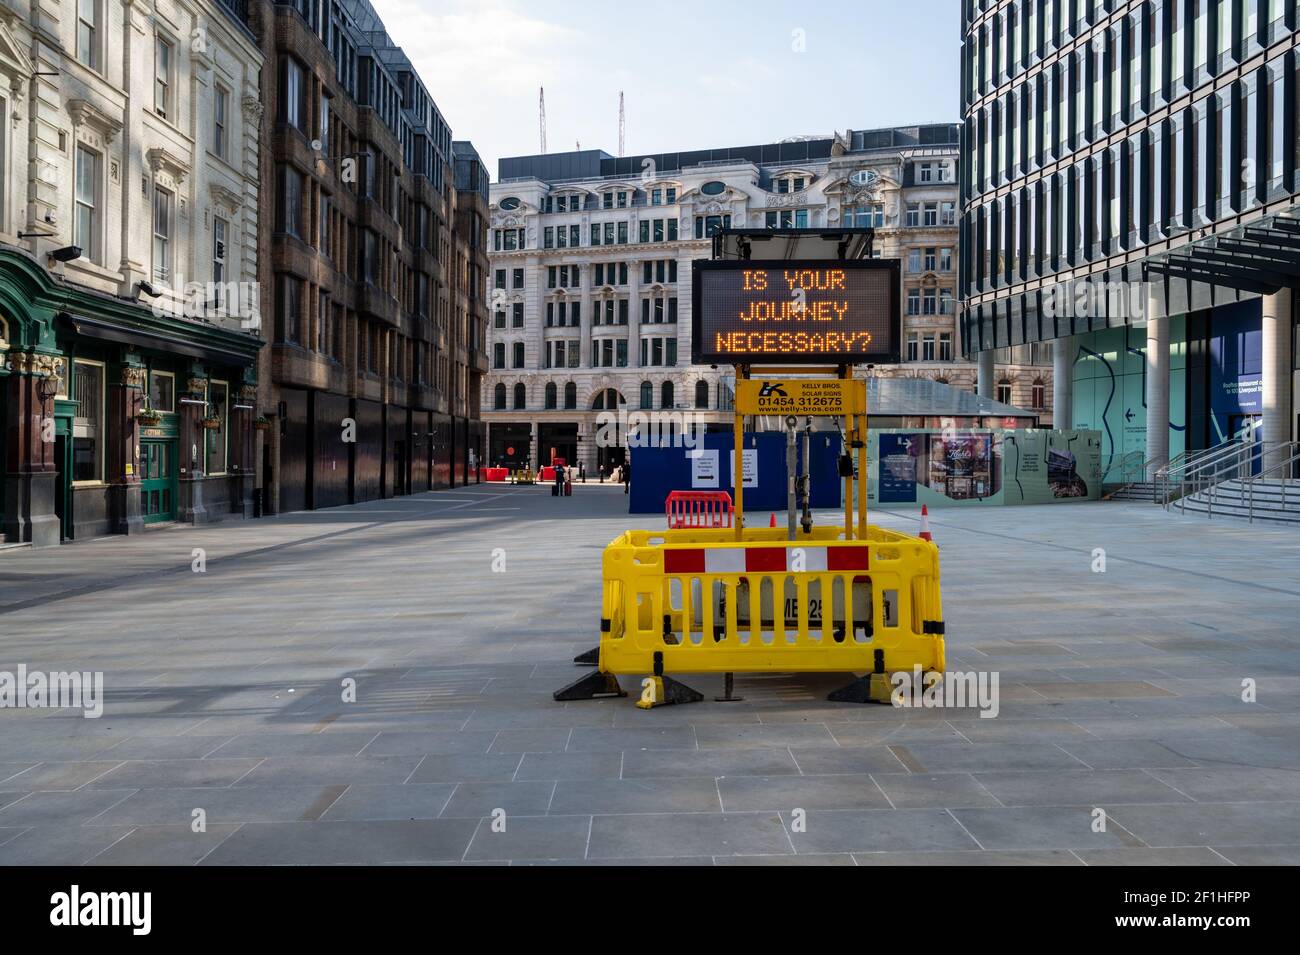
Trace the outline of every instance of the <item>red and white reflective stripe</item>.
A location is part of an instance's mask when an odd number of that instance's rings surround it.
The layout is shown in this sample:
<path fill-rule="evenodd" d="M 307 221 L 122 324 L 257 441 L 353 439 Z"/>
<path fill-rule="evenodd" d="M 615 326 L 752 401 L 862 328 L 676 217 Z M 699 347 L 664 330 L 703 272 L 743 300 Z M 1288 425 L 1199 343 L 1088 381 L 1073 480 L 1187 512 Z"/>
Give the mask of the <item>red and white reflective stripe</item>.
<path fill-rule="evenodd" d="M 741 573 L 774 573 L 791 571 L 793 565 L 800 563 L 795 555 L 803 553 L 799 570 L 813 572 L 867 570 L 869 566 L 869 547 L 865 545 L 842 545 L 844 546 L 755 547 L 669 548 L 664 550 L 664 573 L 674 575 Z"/>

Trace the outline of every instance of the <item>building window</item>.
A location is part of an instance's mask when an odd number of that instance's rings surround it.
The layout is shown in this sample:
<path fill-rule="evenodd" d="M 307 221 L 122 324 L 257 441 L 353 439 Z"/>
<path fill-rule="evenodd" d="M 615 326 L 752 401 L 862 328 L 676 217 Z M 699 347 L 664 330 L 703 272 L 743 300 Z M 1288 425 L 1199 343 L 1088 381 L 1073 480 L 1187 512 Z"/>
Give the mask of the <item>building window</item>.
<path fill-rule="evenodd" d="M 647 381 L 642 381 L 640 388 L 640 407 L 644 410 L 648 410 L 653 408 L 653 386 L 651 382 Z"/>
<path fill-rule="evenodd" d="M 219 423 L 217 428 L 205 429 L 206 441 L 206 473 L 210 475 L 226 474 L 228 458 L 228 386 L 226 382 L 212 381 L 209 385 L 207 414 Z"/>
<path fill-rule="evenodd" d="M 914 332 L 909 332 L 907 338 L 906 360 L 910 362 L 917 361 L 919 356 L 919 335 Z"/>
<path fill-rule="evenodd" d="M 281 84 L 280 117 L 282 121 L 306 133 L 306 85 L 303 67 L 296 59 L 286 56 L 281 59 Z"/>
<path fill-rule="evenodd" d="M 169 118 L 171 106 L 171 86 L 173 51 L 173 45 L 161 36 L 155 36 L 155 112 L 164 119 Z"/>
<path fill-rule="evenodd" d="M 74 364 L 74 387 L 77 406 L 73 426 L 73 483 L 97 483 L 103 480 L 104 401 L 105 393 L 105 367 L 102 363 L 78 360 Z"/>
<path fill-rule="evenodd" d="M 505 369 L 505 344 L 501 342 L 495 342 L 493 348 L 493 367 L 497 369 Z"/>
<path fill-rule="evenodd" d="M 149 376 L 148 406 L 152 411 L 170 413 L 174 411 L 174 374 L 158 371 L 150 371 Z"/>
<path fill-rule="evenodd" d="M 1006 404 L 1011 404 L 1012 385 L 1009 379 L 1002 379 L 997 383 L 996 390 L 996 400 L 1001 403 Z"/>
<path fill-rule="evenodd" d="M 512 347 L 513 367 L 518 369 L 525 367 L 525 346 L 523 342 L 517 340 Z"/>
<path fill-rule="evenodd" d="M 909 289 L 907 292 L 907 315 L 917 315 L 921 314 L 921 298 L 919 289 Z"/>
<path fill-rule="evenodd" d="M 279 281 L 277 300 L 277 336 L 279 341 L 290 343 L 301 343 L 301 281 L 291 276 L 282 274 L 278 277 Z"/>
<path fill-rule="evenodd" d="M 159 283 L 165 285 L 169 282 L 171 273 L 172 202 L 173 198 L 171 193 L 161 187 L 155 186 L 153 198 L 153 268 L 154 280 Z"/>
<path fill-rule="evenodd" d="M 939 352 L 938 357 L 940 361 L 951 361 L 953 357 L 952 341 L 952 337 L 951 333 L 939 333 Z"/>
<path fill-rule="evenodd" d="M 77 60 L 92 70 L 99 71 L 98 40 L 97 24 L 98 18 L 98 0 L 78 0 L 77 9 Z"/>
<path fill-rule="evenodd" d="M 564 395 L 564 408 L 567 410 L 575 410 L 577 406 L 577 391 L 575 382 L 569 382 L 565 384 Z M 576 348 L 571 351 L 571 355 L 570 366 L 576 367 L 577 350 Z"/>
<path fill-rule="evenodd" d="M 214 101 L 212 137 L 213 141 L 212 150 L 214 154 L 223 159 L 227 159 L 227 118 L 229 94 L 226 89 L 217 84 L 214 91 Z"/>
<path fill-rule="evenodd" d="M 514 386 L 513 393 L 513 406 L 514 410 L 524 410 L 526 406 L 526 389 L 524 384 L 519 383 Z"/>
<path fill-rule="evenodd" d="M 302 197 L 303 179 L 301 173 L 287 165 L 281 165 L 280 170 L 280 201 L 277 211 L 278 215 L 277 231 L 290 234 L 298 237 L 302 237 Z"/>
<path fill-rule="evenodd" d="M 1043 410 L 1045 407 L 1045 383 L 1040 379 L 1035 379 L 1031 387 L 1031 407 L 1036 410 Z"/>
<path fill-rule="evenodd" d="M 674 387 L 672 382 L 668 381 L 664 381 L 661 386 L 661 409 L 668 410 L 672 409 L 674 405 Z"/>
<path fill-rule="evenodd" d="M 98 224 L 98 201 L 99 155 L 79 144 L 76 148 L 75 175 L 74 244 L 82 250 L 82 254 L 91 262 L 99 261 Z"/>
<path fill-rule="evenodd" d="M 558 401 L 558 390 L 555 382 L 549 382 L 545 385 L 544 394 L 544 410 L 556 410 Z"/>
<path fill-rule="evenodd" d="M 504 384 L 496 384 L 494 391 L 494 410 L 506 410 L 506 404 L 507 400 L 506 387 Z"/>
<path fill-rule="evenodd" d="M 707 381 L 701 380 L 695 384 L 695 399 L 694 404 L 696 409 L 707 409 L 709 398 L 709 387 Z"/>
<path fill-rule="evenodd" d="M 224 304 L 224 290 L 222 286 L 226 280 L 227 231 L 228 227 L 227 220 L 219 216 L 213 216 L 213 252 L 212 279 L 216 287 L 216 295 L 218 308 Z"/>

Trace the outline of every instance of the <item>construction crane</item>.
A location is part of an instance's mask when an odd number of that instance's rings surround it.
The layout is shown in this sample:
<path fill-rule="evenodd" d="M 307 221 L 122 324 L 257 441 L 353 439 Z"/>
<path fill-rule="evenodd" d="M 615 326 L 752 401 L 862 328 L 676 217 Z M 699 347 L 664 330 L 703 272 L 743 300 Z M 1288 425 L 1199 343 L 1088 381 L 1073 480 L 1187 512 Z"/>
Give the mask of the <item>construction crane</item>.
<path fill-rule="evenodd" d="M 623 157 L 625 149 L 625 122 L 624 93 L 620 90 L 619 97 L 619 122 L 618 153 L 619 157 Z"/>
<path fill-rule="evenodd" d="M 544 94 L 544 87 L 539 87 L 539 117 L 540 139 L 540 153 L 545 154 L 547 150 L 546 143 L 546 116 Z"/>

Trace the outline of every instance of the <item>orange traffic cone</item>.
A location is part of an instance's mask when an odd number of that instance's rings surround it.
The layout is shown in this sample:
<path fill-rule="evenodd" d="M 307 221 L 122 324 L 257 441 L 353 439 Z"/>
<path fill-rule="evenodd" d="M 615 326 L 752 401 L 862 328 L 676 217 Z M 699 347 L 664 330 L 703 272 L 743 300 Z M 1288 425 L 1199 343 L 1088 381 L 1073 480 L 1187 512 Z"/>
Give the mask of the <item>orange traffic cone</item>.
<path fill-rule="evenodd" d="M 921 514 L 921 524 L 919 536 L 922 540 L 929 541 L 933 540 L 930 528 L 928 516 L 928 506 L 923 504 Z"/>
<path fill-rule="evenodd" d="M 773 528 L 777 527 L 776 517 L 774 512 L 771 513 L 769 527 Z"/>

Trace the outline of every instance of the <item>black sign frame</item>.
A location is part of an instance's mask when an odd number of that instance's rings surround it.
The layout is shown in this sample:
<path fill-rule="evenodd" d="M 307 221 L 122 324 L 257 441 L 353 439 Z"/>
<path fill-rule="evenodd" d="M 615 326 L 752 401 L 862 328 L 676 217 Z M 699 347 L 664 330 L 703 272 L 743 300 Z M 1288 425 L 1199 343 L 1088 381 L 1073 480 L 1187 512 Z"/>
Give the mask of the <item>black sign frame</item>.
<path fill-rule="evenodd" d="M 692 263 L 692 363 L 712 365 L 825 364 L 833 365 L 892 364 L 901 362 L 902 319 L 901 310 L 901 262 L 897 259 L 870 258 L 857 260 L 806 260 L 792 259 L 770 260 L 697 260 Z M 886 271 L 890 273 L 889 291 L 890 313 L 889 332 L 891 339 L 885 348 L 867 355 L 842 353 L 754 354 L 743 355 L 716 352 L 706 348 L 702 328 L 703 313 L 701 308 L 703 276 L 707 272 L 738 272 L 748 270 L 795 270 L 839 269 L 851 272 Z"/>

